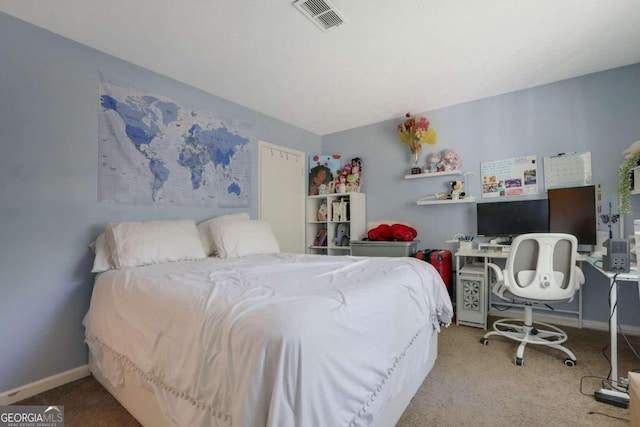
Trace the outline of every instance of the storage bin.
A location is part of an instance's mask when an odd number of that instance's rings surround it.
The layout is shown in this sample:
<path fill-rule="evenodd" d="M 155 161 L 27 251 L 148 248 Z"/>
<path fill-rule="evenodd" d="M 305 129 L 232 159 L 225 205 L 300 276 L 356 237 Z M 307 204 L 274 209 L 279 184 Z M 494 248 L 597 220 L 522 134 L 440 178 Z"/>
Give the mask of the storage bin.
<path fill-rule="evenodd" d="M 350 242 L 351 250 L 351 255 L 358 256 L 383 257 L 404 257 L 413 256 L 417 251 L 417 246 L 420 240 L 415 240 L 410 242 L 390 241 L 379 241 L 355 240 Z"/>

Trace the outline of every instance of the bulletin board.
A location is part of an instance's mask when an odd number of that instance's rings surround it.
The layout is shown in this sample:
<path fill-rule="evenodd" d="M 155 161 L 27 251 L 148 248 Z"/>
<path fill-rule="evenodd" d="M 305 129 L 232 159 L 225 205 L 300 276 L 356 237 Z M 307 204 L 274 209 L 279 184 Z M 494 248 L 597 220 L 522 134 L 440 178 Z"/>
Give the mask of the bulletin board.
<path fill-rule="evenodd" d="M 530 155 L 528 156 L 518 157 L 494 161 L 481 162 L 481 166 L 482 198 L 495 198 L 513 196 L 533 195 L 538 193 L 537 176 L 537 159 L 536 155 Z"/>
<path fill-rule="evenodd" d="M 591 154 L 589 151 L 584 153 L 564 153 L 548 157 L 544 157 L 544 177 L 545 189 L 571 187 L 588 185 L 592 183 Z"/>

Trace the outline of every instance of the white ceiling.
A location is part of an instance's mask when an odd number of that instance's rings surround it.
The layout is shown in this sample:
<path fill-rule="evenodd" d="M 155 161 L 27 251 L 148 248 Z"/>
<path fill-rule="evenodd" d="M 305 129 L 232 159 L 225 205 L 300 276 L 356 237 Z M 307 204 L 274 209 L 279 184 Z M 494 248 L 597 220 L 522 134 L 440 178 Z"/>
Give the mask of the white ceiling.
<path fill-rule="evenodd" d="M 331 0 L 349 22 L 323 33 L 287 0 L 0 0 L 0 11 L 76 41 L 320 135 L 327 134 L 403 116 L 406 111 L 420 112 L 640 62 L 640 0 Z"/>

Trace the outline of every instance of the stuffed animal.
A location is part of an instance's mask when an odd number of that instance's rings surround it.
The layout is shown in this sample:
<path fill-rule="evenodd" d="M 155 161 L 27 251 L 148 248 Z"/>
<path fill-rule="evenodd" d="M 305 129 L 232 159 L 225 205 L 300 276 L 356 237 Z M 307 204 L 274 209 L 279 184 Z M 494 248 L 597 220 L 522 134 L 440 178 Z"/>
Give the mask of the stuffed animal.
<path fill-rule="evenodd" d="M 384 241 L 393 240 L 393 233 L 389 224 L 381 224 L 376 227 L 369 230 L 367 236 L 369 240 L 378 241 Z"/>
<path fill-rule="evenodd" d="M 326 201 L 323 200 L 319 208 L 317 213 L 317 217 L 318 221 L 326 221 L 328 212 L 327 211 L 327 205 Z"/>
<path fill-rule="evenodd" d="M 448 198 L 454 200 L 462 199 L 467 194 L 461 190 L 464 188 L 464 181 L 456 180 L 455 181 L 451 181 L 451 190 L 450 194 Z"/>
<path fill-rule="evenodd" d="M 414 228 L 404 224 L 393 224 L 391 227 L 395 240 L 400 241 L 413 241 L 417 236 L 417 232 Z"/>
<path fill-rule="evenodd" d="M 347 176 L 347 182 L 346 184 L 347 188 L 347 192 L 358 192 L 359 190 L 359 174 L 357 173 L 352 173 Z"/>
<path fill-rule="evenodd" d="M 362 186 L 362 162 L 360 158 L 356 157 L 351 160 L 351 167 L 350 174 L 347 179 L 347 181 L 353 183 L 353 191 L 359 192 Z"/>
<path fill-rule="evenodd" d="M 386 224 L 382 224 L 368 231 L 367 235 L 369 240 L 380 241 L 413 241 L 417 235 L 417 231 L 412 227 L 405 224 L 399 224 L 397 223 L 392 225 Z"/>
<path fill-rule="evenodd" d="M 436 152 L 432 152 L 427 155 L 426 160 L 425 172 L 433 173 L 438 172 L 438 166 L 441 160 L 441 156 L 440 154 Z"/>
<path fill-rule="evenodd" d="M 334 246 L 349 246 L 350 239 L 349 224 L 342 223 L 337 225 L 336 231 L 336 235 L 334 239 Z"/>
<path fill-rule="evenodd" d="M 314 246 L 327 246 L 327 229 L 323 228 L 319 230 L 318 231 L 315 237 Z"/>
<path fill-rule="evenodd" d="M 342 168 L 337 171 L 336 180 L 335 179 L 336 187 L 337 189 L 339 185 L 340 184 L 346 184 L 347 182 L 347 178 L 349 175 L 351 171 L 351 164 L 345 164 Z"/>
<path fill-rule="evenodd" d="M 452 171 L 461 169 L 462 163 L 457 154 L 454 150 L 450 149 L 446 149 L 442 151 L 441 161 L 438 165 L 438 171 Z"/>

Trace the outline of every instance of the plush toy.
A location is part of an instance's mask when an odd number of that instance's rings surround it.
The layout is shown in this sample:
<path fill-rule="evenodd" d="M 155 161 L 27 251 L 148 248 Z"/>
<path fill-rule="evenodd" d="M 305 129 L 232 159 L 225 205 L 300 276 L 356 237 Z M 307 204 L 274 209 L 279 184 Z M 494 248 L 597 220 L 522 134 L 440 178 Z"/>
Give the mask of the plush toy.
<path fill-rule="evenodd" d="M 369 240 L 378 241 L 384 241 L 393 240 L 393 232 L 389 224 L 381 224 L 376 227 L 369 230 L 367 236 Z"/>
<path fill-rule="evenodd" d="M 359 176 L 356 172 L 356 174 L 351 173 L 353 174 L 348 175 L 347 178 L 347 186 L 351 185 L 351 188 L 355 190 L 357 187 L 358 189 Z"/>
<path fill-rule="evenodd" d="M 436 152 L 432 152 L 427 155 L 426 160 L 425 172 L 433 173 L 438 172 L 438 166 L 441 160 L 441 156 L 440 154 Z"/>
<path fill-rule="evenodd" d="M 446 149 L 442 151 L 441 160 L 438 166 L 438 171 L 452 171 L 461 169 L 462 163 L 457 154 L 454 150 L 450 149 Z"/>
<path fill-rule="evenodd" d="M 343 223 L 337 225 L 336 231 L 336 235 L 334 239 L 334 246 L 349 246 L 350 237 L 349 226 L 350 225 Z"/>
<path fill-rule="evenodd" d="M 353 191 L 359 192 L 362 186 L 362 163 L 360 158 L 356 157 L 351 160 L 351 165 L 350 174 L 347 178 L 347 181 L 353 184 Z"/>
<path fill-rule="evenodd" d="M 394 224 L 390 227 L 393 233 L 393 237 L 398 241 L 413 241 L 417 236 L 417 232 L 414 228 L 404 224 Z"/>
<path fill-rule="evenodd" d="M 324 227 L 317 232 L 314 243 L 314 246 L 327 246 L 327 231 Z"/>
<path fill-rule="evenodd" d="M 349 175 L 351 171 L 351 164 L 345 164 L 342 168 L 337 171 L 336 178 L 336 186 L 340 184 L 346 184 L 347 180 L 347 178 Z"/>
<path fill-rule="evenodd" d="M 357 173 L 352 173 L 347 176 L 347 192 L 351 192 L 352 191 L 357 192 L 359 189 L 359 174 Z"/>
<path fill-rule="evenodd" d="M 456 180 L 455 181 L 451 181 L 451 190 L 450 194 L 448 198 L 454 200 L 462 199 L 467 194 L 461 190 L 464 188 L 464 181 Z"/>
<path fill-rule="evenodd" d="M 369 230 L 367 236 L 369 240 L 378 241 L 413 241 L 417 236 L 417 231 L 412 227 L 405 224 L 396 223 L 391 225 L 387 224 L 381 224 L 376 227 Z"/>
<path fill-rule="evenodd" d="M 317 215 L 318 221 L 326 221 L 328 212 L 327 211 L 327 205 L 326 201 L 322 201 L 322 202 L 318 210 Z"/>

